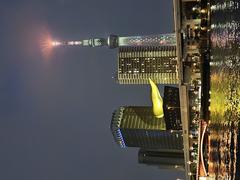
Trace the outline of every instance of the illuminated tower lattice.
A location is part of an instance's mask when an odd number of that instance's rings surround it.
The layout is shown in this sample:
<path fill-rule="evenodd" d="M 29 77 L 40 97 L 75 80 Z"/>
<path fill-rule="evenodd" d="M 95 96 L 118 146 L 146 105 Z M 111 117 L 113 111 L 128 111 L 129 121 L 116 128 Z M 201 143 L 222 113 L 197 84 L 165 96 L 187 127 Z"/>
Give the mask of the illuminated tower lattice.
<path fill-rule="evenodd" d="M 161 34 L 157 35 L 139 36 L 134 36 L 120 37 L 116 35 L 111 35 L 107 38 L 92 38 L 83 40 L 63 42 L 52 42 L 52 46 L 76 46 L 99 47 L 107 46 L 111 49 L 118 48 L 118 60 L 117 77 L 117 82 L 121 84 L 147 84 L 149 83 L 148 79 L 151 78 L 155 83 L 160 84 L 177 84 L 178 82 L 177 72 L 176 47 L 176 38 L 175 34 Z"/>
<path fill-rule="evenodd" d="M 123 43 L 123 37 L 120 37 L 118 57 L 118 72 L 117 79 L 120 84 L 149 84 L 148 78 L 151 78 L 155 83 L 160 84 L 177 84 L 178 80 L 176 68 L 177 66 L 176 55 L 175 36 L 171 34 L 166 34 L 168 35 L 163 35 L 148 37 L 137 38 L 129 37 L 129 39 L 124 41 L 126 43 Z"/>

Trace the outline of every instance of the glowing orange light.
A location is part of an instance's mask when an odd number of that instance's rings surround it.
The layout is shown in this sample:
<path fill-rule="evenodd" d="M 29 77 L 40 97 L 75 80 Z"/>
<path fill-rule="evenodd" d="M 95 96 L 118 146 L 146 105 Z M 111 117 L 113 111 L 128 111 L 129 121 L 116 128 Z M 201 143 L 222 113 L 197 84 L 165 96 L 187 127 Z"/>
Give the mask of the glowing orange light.
<path fill-rule="evenodd" d="M 53 41 L 49 33 L 46 33 L 42 34 L 42 35 L 40 39 L 40 45 L 43 56 L 43 57 L 48 59 L 51 56 L 53 47 L 56 46 L 60 45 L 61 43 L 57 41 Z"/>
<path fill-rule="evenodd" d="M 62 43 L 58 41 L 52 41 L 51 44 L 53 46 L 58 46 L 62 45 Z"/>

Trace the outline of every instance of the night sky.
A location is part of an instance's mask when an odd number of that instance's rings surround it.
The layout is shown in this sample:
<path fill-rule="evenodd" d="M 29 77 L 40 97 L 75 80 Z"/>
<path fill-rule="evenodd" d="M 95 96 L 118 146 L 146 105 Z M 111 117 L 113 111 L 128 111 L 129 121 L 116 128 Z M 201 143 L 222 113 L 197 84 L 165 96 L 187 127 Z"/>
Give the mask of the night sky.
<path fill-rule="evenodd" d="M 118 85 L 113 78 L 116 72 L 117 60 L 117 50 L 110 50 L 106 48 L 55 48 L 47 58 L 42 52 L 41 41 L 50 34 L 54 39 L 65 40 L 75 40 L 93 37 L 106 37 L 110 34 L 114 34 L 126 36 L 131 35 L 144 35 L 173 32 L 173 9 L 171 0 L 150 0 L 146 1 L 134 0 L 11 0 L 0 0 L 0 128 L 0 180 L 113 180 L 146 180 L 175 179 L 179 177 L 184 177 L 182 173 L 137 164 L 137 149 L 131 148 L 121 149 L 115 144 L 109 127 L 113 110 L 122 105 L 151 105 L 150 98 L 150 90 L 148 85 Z"/>

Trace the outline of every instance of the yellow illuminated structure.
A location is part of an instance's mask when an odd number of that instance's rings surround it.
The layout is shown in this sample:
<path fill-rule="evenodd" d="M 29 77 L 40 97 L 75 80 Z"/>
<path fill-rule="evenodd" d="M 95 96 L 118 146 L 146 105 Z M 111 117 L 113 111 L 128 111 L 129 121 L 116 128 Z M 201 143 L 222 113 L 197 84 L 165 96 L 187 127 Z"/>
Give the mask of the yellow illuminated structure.
<path fill-rule="evenodd" d="M 164 116 L 163 107 L 163 100 L 161 96 L 158 88 L 156 84 L 149 78 L 149 80 L 151 87 L 151 94 L 153 109 L 153 114 L 156 116 L 154 117 L 161 118 Z"/>

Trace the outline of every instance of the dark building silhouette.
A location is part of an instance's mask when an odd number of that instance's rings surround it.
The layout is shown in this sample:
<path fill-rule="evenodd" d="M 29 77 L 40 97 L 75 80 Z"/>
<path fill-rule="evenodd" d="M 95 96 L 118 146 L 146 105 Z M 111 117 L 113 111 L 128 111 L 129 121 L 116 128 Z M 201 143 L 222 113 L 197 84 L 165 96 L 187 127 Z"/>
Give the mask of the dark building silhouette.
<path fill-rule="evenodd" d="M 166 151 L 149 149 L 140 149 L 138 153 L 138 161 L 140 164 L 144 164 L 157 166 L 164 169 L 169 169 L 184 170 L 184 155 L 183 150 L 170 150 Z"/>
<path fill-rule="evenodd" d="M 182 135 L 181 131 L 177 131 L 167 130 L 165 120 L 154 117 L 151 107 L 132 107 L 121 107 L 113 113 L 111 125 L 111 129 L 115 140 L 121 147 L 138 147 L 154 149 L 171 150 L 182 150 L 183 148 Z"/>
<path fill-rule="evenodd" d="M 166 120 L 166 128 L 169 129 L 176 130 L 180 130 L 182 129 L 181 120 L 180 107 L 179 88 L 175 87 L 165 86 L 164 89 L 163 107 L 164 111 L 164 117 Z"/>

